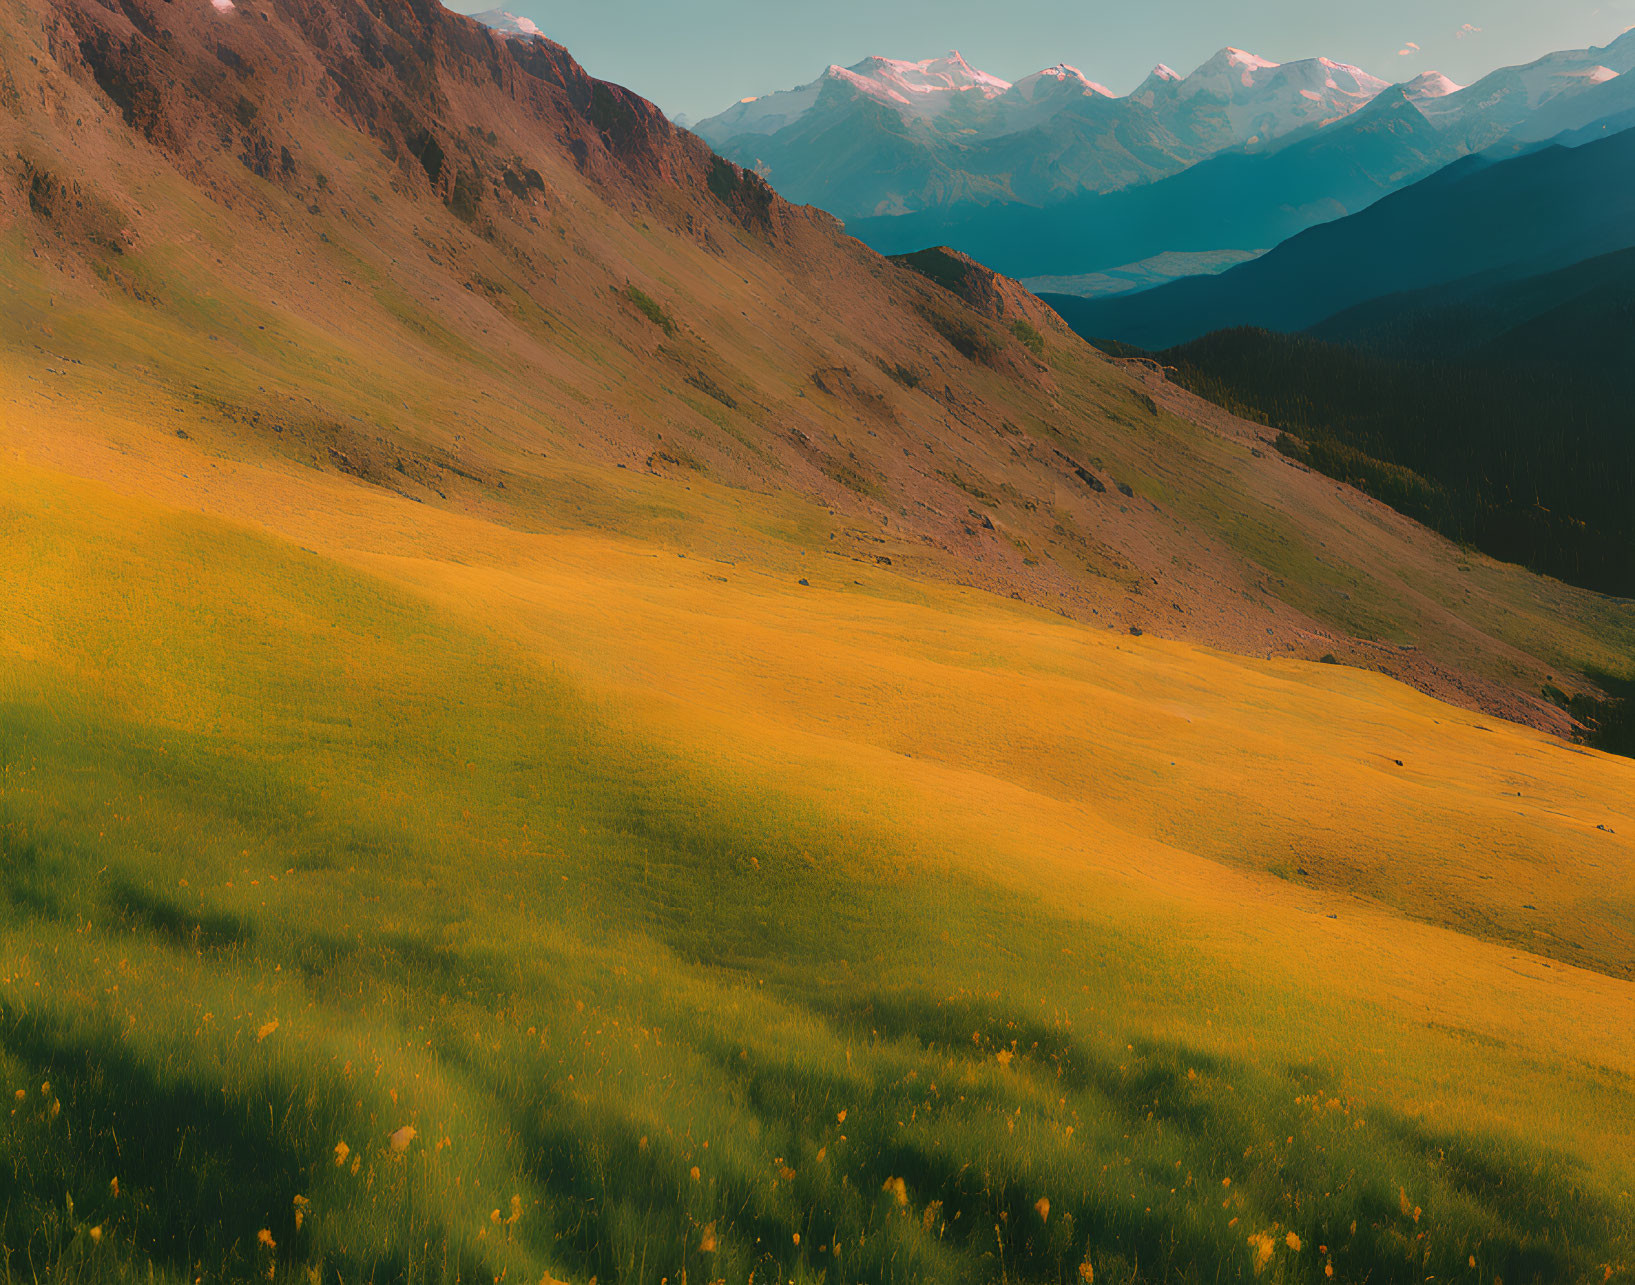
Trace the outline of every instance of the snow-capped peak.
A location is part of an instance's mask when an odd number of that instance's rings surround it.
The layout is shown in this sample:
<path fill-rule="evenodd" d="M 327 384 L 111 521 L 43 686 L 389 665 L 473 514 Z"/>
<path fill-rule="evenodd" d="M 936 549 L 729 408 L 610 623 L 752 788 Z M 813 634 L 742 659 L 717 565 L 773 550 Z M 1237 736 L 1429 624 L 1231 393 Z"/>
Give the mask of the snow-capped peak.
<path fill-rule="evenodd" d="M 1458 121 L 1477 131 L 1476 135 L 1484 144 L 1525 123 L 1532 113 L 1557 98 L 1575 95 L 1635 70 L 1635 40 L 1627 35 L 1600 49 L 1557 51 L 1524 65 L 1498 69 L 1467 88 L 1416 103 L 1422 113 L 1441 128 Z"/>
<path fill-rule="evenodd" d="M 1012 87 L 1009 82 L 970 67 L 956 49 L 941 58 L 912 62 L 875 56 L 844 70 L 855 76 L 870 80 L 895 92 L 920 95 L 976 90 L 984 97 L 995 97 Z"/>
<path fill-rule="evenodd" d="M 1326 58 L 1310 58 L 1281 64 L 1234 47 L 1224 48 L 1189 75 L 1176 81 L 1151 75 L 1132 97 L 1162 114 L 1180 113 L 1193 118 L 1195 100 L 1219 106 L 1233 138 L 1252 145 L 1266 143 L 1303 128 L 1323 125 L 1346 116 L 1366 105 L 1388 86 L 1387 82 L 1351 65 Z"/>
<path fill-rule="evenodd" d="M 1432 70 L 1420 74 L 1404 86 L 1404 93 L 1409 100 L 1415 102 L 1440 98 L 1459 92 L 1463 87 L 1441 72 Z"/>
<path fill-rule="evenodd" d="M 499 9 L 495 9 L 471 15 L 473 19 L 503 35 L 530 37 L 543 36 L 544 32 L 533 20 Z"/>
<path fill-rule="evenodd" d="M 927 120 L 937 118 L 965 94 L 983 101 L 997 99 L 1012 88 L 1010 82 L 972 67 L 953 49 L 942 57 L 913 62 L 874 56 L 848 67 L 832 63 L 816 81 L 790 90 L 745 98 L 718 116 L 699 122 L 695 130 L 717 145 L 734 136 L 745 134 L 771 135 L 797 122 L 818 105 L 825 92 L 837 88 L 858 98 L 886 105 L 908 118 Z"/>
<path fill-rule="evenodd" d="M 1206 94 L 1231 100 L 1241 97 L 1243 91 L 1253 89 L 1268 73 L 1277 69 L 1279 64 L 1228 46 L 1213 56 L 1190 74 L 1173 83 L 1175 91 L 1183 101 L 1199 94 Z"/>
<path fill-rule="evenodd" d="M 1033 102 L 1042 88 L 1064 87 L 1070 92 L 1109 98 L 1113 97 L 1112 91 L 1100 83 L 1089 80 L 1080 69 L 1064 63 L 1042 70 L 1017 82 L 1012 89 L 1013 96 L 1028 102 Z"/>
<path fill-rule="evenodd" d="M 875 56 L 849 67 L 830 65 L 823 80 L 842 84 L 858 94 L 892 106 L 906 115 L 927 120 L 941 115 L 961 95 L 971 93 L 985 100 L 997 98 L 1012 88 L 1011 83 L 969 66 L 957 51 L 950 51 L 945 57 L 915 62 Z"/>
<path fill-rule="evenodd" d="M 956 50 L 918 62 L 874 56 L 849 66 L 831 65 L 818 80 L 795 89 L 744 99 L 718 116 L 699 123 L 696 130 L 719 147 L 737 136 L 779 134 L 828 102 L 841 111 L 847 99 L 886 106 L 909 121 L 939 121 L 959 103 L 958 127 L 962 134 L 992 137 L 1029 128 L 1061 111 L 1081 111 L 1086 100 L 1112 100 L 1115 96 L 1076 67 L 1062 62 L 1021 79 L 1016 85 L 972 67 Z M 1264 144 L 1300 129 L 1322 126 L 1358 111 L 1389 84 L 1351 65 L 1326 58 L 1313 58 L 1282 64 L 1229 45 L 1185 77 L 1161 62 L 1127 100 L 1155 112 L 1182 136 L 1206 148 Z"/>
<path fill-rule="evenodd" d="M 1277 68 L 1280 64 L 1234 47 L 1226 47 L 1217 54 L 1216 58 L 1223 59 L 1232 67 L 1246 69 L 1252 71 Z"/>

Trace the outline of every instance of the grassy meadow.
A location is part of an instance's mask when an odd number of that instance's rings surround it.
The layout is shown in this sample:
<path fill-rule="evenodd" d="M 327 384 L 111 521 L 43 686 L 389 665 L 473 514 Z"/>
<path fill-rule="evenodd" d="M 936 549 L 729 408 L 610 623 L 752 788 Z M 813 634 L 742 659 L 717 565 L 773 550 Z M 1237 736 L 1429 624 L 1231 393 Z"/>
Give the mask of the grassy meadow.
<path fill-rule="evenodd" d="M 1635 1284 L 1635 764 L 1432 699 L 1373 670 L 1417 650 L 1467 705 L 1635 676 L 1635 612 L 1459 549 L 1236 436 L 1171 411 L 1066 333 L 983 322 L 808 219 L 770 241 L 702 196 L 613 170 L 591 183 L 561 134 L 486 75 L 460 79 L 445 123 L 540 168 L 551 199 L 470 228 L 334 113 L 320 60 L 274 95 L 322 197 L 254 175 L 204 116 L 188 122 L 197 168 L 138 143 L 77 66 L 47 4 L 0 10 L 0 84 L 15 70 L 6 152 L 76 175 L 122 247 L 86 242 L 77 212 L 50 223 L 7 183 L 0 211 L 0 1282 L 572 1285 Z M 185 17 L 160 16 L 212 83 L 230 63 Z M 314 7 L 256 6 L 270 38 Z"/>
<path fill-rule="evenodd" d="M 1635 1269 L 1630 908 L 1633 765 L 1444 707 L 1371 673 L 1240 658 L 1101 632 L 969 591 L 918 585 L 801 552 L 817 516 L 766 515 L 788 537 L 751 564 L 593 532 L 521 535 L 294 470 L 220 469 L 207 515 L 177 506 L 188 457 L 164 472 L 105 462 L 112 486 L 9 460 L 0 506 L 9 582 L 0 606 L 0 1085 L 0 1238 L 3 1279 L 691 1281 L 1609 1281 Z"/>

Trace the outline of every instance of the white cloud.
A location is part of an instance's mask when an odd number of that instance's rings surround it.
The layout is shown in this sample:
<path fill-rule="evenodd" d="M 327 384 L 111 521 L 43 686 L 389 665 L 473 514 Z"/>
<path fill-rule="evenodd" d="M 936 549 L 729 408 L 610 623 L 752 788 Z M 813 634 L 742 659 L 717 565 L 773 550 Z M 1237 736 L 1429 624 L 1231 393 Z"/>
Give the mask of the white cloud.
<path fill-rule="evenodd" d="M 1405 57 L 1420 52 L 1421 46 L 1417 43 L 1412 41 L 1408 41 L 1403 48 L 1398 51 L 1398 55 Z"/>
<path fill-rule="evenodd" d="M 1463 39 L 1480 34 L 1484 28 L 1468 23 L 1461 26 L 1455 34 L 1457 39 Z"/>

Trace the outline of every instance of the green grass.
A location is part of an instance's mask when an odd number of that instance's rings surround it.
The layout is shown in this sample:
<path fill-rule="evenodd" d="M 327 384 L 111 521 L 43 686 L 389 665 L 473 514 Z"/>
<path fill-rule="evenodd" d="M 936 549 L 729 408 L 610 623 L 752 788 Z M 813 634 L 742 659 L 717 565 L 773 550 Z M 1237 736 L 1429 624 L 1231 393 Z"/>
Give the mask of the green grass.
<path fill-rule="evenodd" d="M 1024 319 L 1018 319 L 1011 327 L 1013 333 L 1022 344 L 1037 357 L 1043 357 L 1045 348 L 1044 338 L 1036 328 Z"/>
<path fill-rule="evenodd" d="M 1518 1142 L 1439 1133 L 1361 1095 L 1346 1069 L 1299 1054 L 1227 1055 L 1146 1016 L 1152 1004 L 1230 1012 L 1222 985 L 1140 931 L 1084 926 L 968 876 L 921 873 L 912 842 L 892 818 L 811 798 L 647 740 L 626 709 L 590 701 L 507 645 L 368 577 L 232 527 L 40 483 L 0 499 L 14 589 L 0 606 L 0 640 L 11 654 L 0 687 L 0 1078 L 12 1102 L 0 1130 L 0 1241 L 5 1279 L 456 1279 L 908 1281 L 1075 1281 L 1087 1261 L 1100 1280 L 1254 1280 L 1256 1236 L 1272 1246 L 1261 1279 L 1381 1281 L 1587 1279 L 1632 1255 L 1626 1213 L 1573 1161 Z M 388 1138 L 406 1125 L 417 1135 L 400 1153 Z"/>
<path fill-rule="evenodd" d="M 625 291 L 626 296 L 639 312 L 668 336 L 674 335 L 676 328 L 675 320 L 657 301 L 632 284 Z"/>

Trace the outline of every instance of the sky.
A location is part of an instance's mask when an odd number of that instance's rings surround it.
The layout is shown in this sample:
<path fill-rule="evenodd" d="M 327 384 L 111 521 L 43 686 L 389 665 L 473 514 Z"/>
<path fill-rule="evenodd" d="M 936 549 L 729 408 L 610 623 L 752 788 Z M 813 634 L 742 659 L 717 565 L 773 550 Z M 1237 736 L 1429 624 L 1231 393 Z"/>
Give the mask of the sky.
<path fill-rule="evenodd" d="M 1229 44 L 1277 61 L 1324 55 L 1398 82 L 1435 67 L 1465 84 L 1498 67 L 1527 61 L 1554 50 L 1604 45 L 1635 24 L 1635 0 L 454 0 L 449 6 L 467 14 L 497 6 L 534 20 L 546 35 L 562 43 L 594 76 L 624 84 L 671 112 L 701 120 L 742 98 L 810 82 L 832 63 L 851 64 L 873 54 L 919 61 L 957 48 L 973 66 L 1011 80 L 1064 61 L 1121 94 L 1134 88 L 1155 64 L 1165 62 L 1184 74 Z"/>

